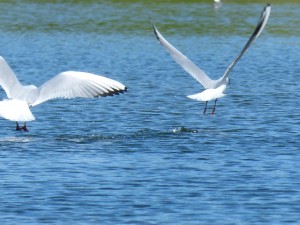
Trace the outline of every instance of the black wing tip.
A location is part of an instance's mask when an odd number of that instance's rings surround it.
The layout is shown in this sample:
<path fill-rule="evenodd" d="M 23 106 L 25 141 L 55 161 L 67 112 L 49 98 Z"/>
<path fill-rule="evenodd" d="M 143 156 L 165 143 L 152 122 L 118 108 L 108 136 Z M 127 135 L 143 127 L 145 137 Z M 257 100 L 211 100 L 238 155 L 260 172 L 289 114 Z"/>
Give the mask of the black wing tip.
<path fill-rule="evenodd" d="M 264 8 L 263 10 L 260 18 L 256 28 L 252 36 L 252 37 L 256 37 L 258 33 L 259 34 L 260 33 L 265 20 L 269 18 L 266 16 L 266 12 L 268 7 L 270 7 L 272 6 L 268 3 Z"/>
<path fill-rule="evenodd" d="M 157 29 L 155 25 L 152 23 L 151 24 L 154 31 L 154 33 L 156 29 Z"/>
<path fill-rule="evenodd" d="M 119 91 L 115 94 L 119 95 L 118 94 L 127 92 L 127 87 L 126 87 L 122 90 L 117 90 Z"/>
<path fill-rule="evenodd" d="M 158 35 L 156 26 L 153 24 L 152 23 L 153 31 L 158 41 L 159 40 L 160 40 Z"/>
<path fill-rule="evenodd" d="M 121 93 L 123 93 L 127 92 L 127 87 L 126 87 L 122 90 L 118 89 L 114 89 L 111 91 L 105 92 L 107 93 L 102 93 L 95 97 L 104 97 L 118 95 Z"/>
<path fill-rule="evenodd" d="M 271 4 L 269 3 L 267 3 L 267 4 L 264 8 L 263 12 L 264 12 L 268 9 L 266 8 L 271 8 Z"/>

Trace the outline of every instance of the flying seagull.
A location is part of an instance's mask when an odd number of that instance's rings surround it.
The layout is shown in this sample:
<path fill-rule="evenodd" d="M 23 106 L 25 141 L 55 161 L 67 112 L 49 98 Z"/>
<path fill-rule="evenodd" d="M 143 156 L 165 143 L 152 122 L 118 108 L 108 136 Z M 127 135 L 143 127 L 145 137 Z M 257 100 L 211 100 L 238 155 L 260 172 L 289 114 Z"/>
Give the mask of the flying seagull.
<path fill-rule="evenodd" d="M 220 8 L 222 5 L 222 4 L 221 0 L 214 0 L 213 3 L 213 7 L 216 9 Z"/>
<path fill-rule="evenodd" d="M 188 98 L 193 99 L 200 101 L 205 101 L 205 107 L 203 113 L 204 114 L 206 113 L 207 105 L 208 101 L 215 99 L 215 103 L 211 113 L 213 115 L 215 111 L 216 107 L 217 99 L 225 96 L 224 92 L 229 82 L 228 76 L 230 72 L 238 61 L 248 49 L 255 39 L 260 35 L 264 28 L 267 22 L 271 11 L 271 7 L 268 3 L 264 8 L 258 22 L 257 26 L 254 31 L 250 38 L 242 50 L 238 55 L 228 67 L 222 77 L 216 80 L 213 80 L 206 75 L 204 71 L 199 68 L 183 54 L 179 51 L 164 38 L 158 30 L 155 25 L 153 25 L 154 33 L 159 41 L 166 49 L 175 61 L 188 73 L 200 83 L 202 84 L 205 90 L 200 93 L 192 95 L 187 96 Z"/>
<path fill-rule="evenodd" d="M 62 72 L 45 83 L 38 88 L 33 85 L 23 86 L 18 79 L 4 58 L 0 56 L 0 85 L 6 93 L 8 98 L 0 102 L 0 116 L 12 121 L 16 121 L 16 130 L 23 130 L 28 132 L 26 125 L 27 120 L 28 121 L 36 120 L 31 112 L 29 106 L 35 106 L 51 99 L 62 98 L 68 99 L 81 97 L 82 98 L 89 98 L 110 96 L 121 93 L 127 90 L 125 86 L 119 82 L 105 77 L 85 72 L 71 71 Z M 20 127 L 18 122 L 24 122 L 24 126 Z"/>

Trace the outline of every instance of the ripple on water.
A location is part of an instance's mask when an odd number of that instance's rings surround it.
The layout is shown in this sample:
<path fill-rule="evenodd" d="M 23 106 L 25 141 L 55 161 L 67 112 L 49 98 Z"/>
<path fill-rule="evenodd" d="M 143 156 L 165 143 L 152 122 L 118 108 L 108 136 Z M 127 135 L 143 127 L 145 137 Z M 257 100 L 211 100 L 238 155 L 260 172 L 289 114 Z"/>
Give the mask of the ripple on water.
<path fill-rule="evenodd" d="M 101 142 L 105 142 L 110 141 L 110 142 L 122 140 L 132 140 L 149 139 L 153 138 L 153 139 L 171 136 L 174 136 L 174 134 L 196 133 L 200 132 L 199 131 L 195 129 L 191 129 L 186 127 L 177 127 L 170 130 L 162 131 L 163 130 L 146 129 L 142 129 L 132 133 L 126 134 L 127 133 L 121 134 L 113 134 L 109 135 L 103 134 L 79 135 L 58 135 L 54 140 L 66 142 L 83 143 Z"/>

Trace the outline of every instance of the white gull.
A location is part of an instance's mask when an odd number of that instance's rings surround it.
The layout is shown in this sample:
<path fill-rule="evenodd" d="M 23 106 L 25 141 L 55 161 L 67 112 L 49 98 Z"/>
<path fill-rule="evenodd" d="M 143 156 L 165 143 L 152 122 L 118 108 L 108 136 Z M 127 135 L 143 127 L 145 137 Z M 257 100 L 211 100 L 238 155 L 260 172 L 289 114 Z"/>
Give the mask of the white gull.
<path fill-rule="evenodd" d="M 85 72 L 71 71 L 62 72 L 39 87 L 33 85 L 23 86 L 18 79 L 4 58 L 0 56 L 0 85 L 6 93 L 8 98 L 0 102 L 0 116 L 11 121 L 16 121 L 16 130 L 22 130 L 27 131 L 26 122 L 29 121 L 35 120 L 35 118 L 31 112 L 29 106 L 35 106 L 51 99 L 64 98 L 68 99 L 81 97 L 82 98 L 90 98 L 110 96 L 121 93 L 127 90 L 125 86 L 119 82 L 105 77 Z M 18 126 L 18 122 L 24 122 L 24 126 L 22 127 Z"/>
<path fill-rule="evenodd" d="M 213 80 L 206 75 L 204 71 L 203 71 L 198 67 L 183 54 L 179 51 L 164 38 L 158 30 L 155 25 L 153 25 L 154 33 L 161 44 L 169 53 L 176 62 L 188 73 L 200 83 L 201 83 L 206 90 L 200 93 L 192 95 L 186 97 L 200 101 L 205 101 L 205 107 L 203 113 L 204 114 L 206 113 L 207 105 L 208 101 L 215 99 L 215 103 L 211 114 L 214 114 L 216 106 L 217 99 L 225 96 L 224 92 L 229 82 L 228 76 L 230 72 L 238 61 L 248 49 L 255 39 L 260 35 L 264 28 L 267 22 L 270 15 L 271 9 L 270 4 L 267 4 L 264 8 L 262 12 L 257 25 L 253 33 L 246 44 L 242 50 L 238 55 L 228 67 L 222 77 L 216 80 Z"/>

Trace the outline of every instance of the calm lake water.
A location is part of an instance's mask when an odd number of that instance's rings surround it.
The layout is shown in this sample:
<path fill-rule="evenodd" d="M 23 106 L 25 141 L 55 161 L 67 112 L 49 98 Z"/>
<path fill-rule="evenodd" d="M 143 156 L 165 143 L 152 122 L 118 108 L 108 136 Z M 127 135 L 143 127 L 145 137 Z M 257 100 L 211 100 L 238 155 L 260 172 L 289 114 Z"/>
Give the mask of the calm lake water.
<path fill-rule="evenodd" d="M 300 224 L 300 174 L 299 170 L 300 122 L 299 102 L 300 96 L 300 51 L 299 4 L 289 4 L 273 5 L 271 17 L 263 33 L 233 70 L 231 74 L 231 83 L 226 92 L 227 96 L 219 100 L 215 116 L 202 115 L 204 104 L 185 97 L 201 91 L 202 87 L 173 61 L 153 35 L 150 19 L 166 38 L 211 76 L 218 78 L 242 48 L 254 29 L 264 4 L 226 4 L 216 12 L 208 3 L 104 3 L 38 3 L 34 1 L 0 2 L 0 53 L 8 62 L 23 83 L 40 85 L 58 73 L 68 70 L 77 70 L 101 74 L 124 83 L 128 88 L 128 92 L 118 96 L 96 99 L 54 100 L 31 109 L 38 120 L 28 123 L 29 133 L 15 132 L 15 122 L 0 119 L 0 224 L 220 224 Z M 0 97 L 5 98 L 5 93 L 1 88 Z"/>

